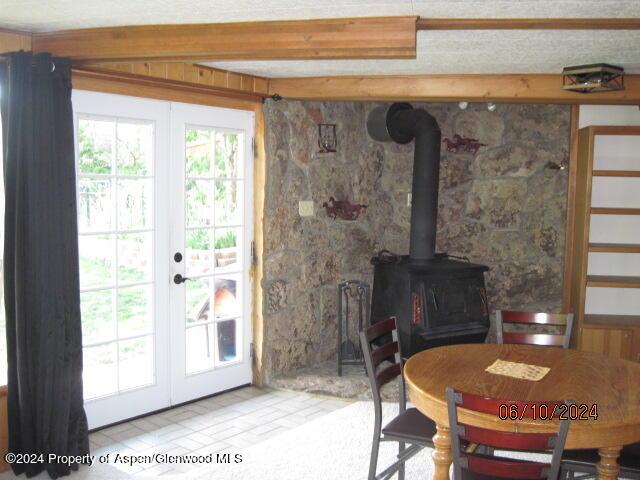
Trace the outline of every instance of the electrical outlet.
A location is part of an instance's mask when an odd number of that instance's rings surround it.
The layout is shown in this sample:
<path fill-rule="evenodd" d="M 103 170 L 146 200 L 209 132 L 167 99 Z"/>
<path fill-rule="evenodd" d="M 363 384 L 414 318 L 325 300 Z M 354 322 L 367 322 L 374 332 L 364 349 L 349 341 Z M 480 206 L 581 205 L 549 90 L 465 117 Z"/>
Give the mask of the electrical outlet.
<path fill-rule="evenodd" d="M 411 207 L 412 205 L 412 194 L 410 191 L 407 195 L 407 207 Z"/>
<path fill-rule="evenodd" d="M 300 202 L 299 200 L 299 215 L 302 217 L 314 216 L 314 205 L 313 201 L 305 201 L 301 200 Z"/>

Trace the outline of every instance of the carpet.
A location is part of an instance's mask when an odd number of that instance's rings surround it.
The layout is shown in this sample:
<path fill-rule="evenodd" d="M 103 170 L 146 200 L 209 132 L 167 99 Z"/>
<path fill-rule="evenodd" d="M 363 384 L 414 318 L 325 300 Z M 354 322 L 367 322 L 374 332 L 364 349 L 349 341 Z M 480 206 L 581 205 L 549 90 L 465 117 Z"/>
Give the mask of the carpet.
<path fill-rule="evenodd" d="M 242 454 L 242 463 L 210 465 L 205 470 L 191 473 L 187 477 L 202 480 L 289 480 L 314 479 L 324 480 L 335 479 L 367 480 L 374 419 L 373 404 L 369 402 L 357 402 L 351 405 L 328 414 L 292 430 L 283 433 L 264 442 L 238 452 Z M 425 448 L 406 463 L 406 480 L 423 480 L 433 477 L 432 449 Z M 380 472 L 395 461 L 398 445 L 394 442 L 381 442 L 378 466 Z M 383 408 L 383 423 L 397 414 L 398 404 L 384 403 Z"/>

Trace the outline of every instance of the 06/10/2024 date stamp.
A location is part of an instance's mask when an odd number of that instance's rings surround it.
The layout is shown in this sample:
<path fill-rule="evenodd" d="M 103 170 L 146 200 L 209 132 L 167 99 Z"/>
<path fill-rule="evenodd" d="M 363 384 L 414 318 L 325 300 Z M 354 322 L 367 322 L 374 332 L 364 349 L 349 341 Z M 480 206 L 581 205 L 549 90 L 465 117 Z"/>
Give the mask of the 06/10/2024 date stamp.
<path fill-rule="evenodd" d="M 598 416 L 598 404 L 578 404 L 572 403 L 568 404 L 562 403 L 549 404 L 531 403 L 504 403 L 499 405 L 499 418 L 502 420 L 521 420 L 525 419 L 538 420 L 568 420 L 572 421 L 581 420 L 597 420 Z"/>

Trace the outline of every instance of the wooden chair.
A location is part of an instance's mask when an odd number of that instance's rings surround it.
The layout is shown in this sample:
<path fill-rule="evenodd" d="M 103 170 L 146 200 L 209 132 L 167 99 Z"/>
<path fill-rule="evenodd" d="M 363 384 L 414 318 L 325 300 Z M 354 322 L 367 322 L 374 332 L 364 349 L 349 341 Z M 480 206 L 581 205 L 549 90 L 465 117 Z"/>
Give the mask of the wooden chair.
<path fill-rule="evenodd" d="M 494 399 L 457 391 L 449 387 L 446 392 L 452 447 L 454 480 L 486 480 L 499 478 L 518 479 L 557 479 L 569 424 L 568 420 L 560 420 L 558 433 L 521 433 L 497 431 L 485 428 L 458 423 L 458 408 L 484 413 L 493 414 L 499 419 L 501 405 L 518 404 L 520 414 L 530 419 L 534 412 L 533 405 L 539 406 L 546 405 L 550 413 L 553 406 L 565 402 L 517 402 Z M 547 463 L 494 456 L 494 449 L 524 452 L 552 453 L 551 463 Z M 472 451 L 463 451 L 460 441 L 465 441 L 478 446 Z"/>
<path fill-rule="evenodd" d="M 502 344 L 523 344 L 560 347 L 569 348 L 574 318 L 574 314 L 554 314 L 516 311 L 508 311 L 496 310 L 496 319 L 497 343 Z M 564 334 L 531 333 L 517 332 L 504 332 L 504 326 L 506 323 L 513 324 L 546 325 L 565 327 Z"/>
<path fill-rule="evenodd" d="M 597 450 L 593 449 L 587 450 L 566 450 L 563 456 L 561 466 L 561 479 L 574 479 L 578 480 L 597 479 L 597 473 L 596 466 L 599 459 L 599 455 Z M 619 477 L 631 479 L 640 479 L 640 443 L 636 443 L 623 448 L 618 459 L 618 463 L 620 467 Z"/>
<path fill-rule="evenodd" d="M 398 471 L 398 480 L 404 480 L 404 463 L 426 446 L 433 447 L 432 437 L 436 434 L 436 427 L 434 422 L 423 415 L 415 408 L 406 409 L 406 397 L 400 344 L 398 339 L 395 316 L 385 320 L 377 322 L 372 326 L 360 332 L 360 339 L 368 377 L 371 384 L 375 416 L 373 440 L 368 479 L 373 480 L 384 480 L 389 478 Z M 380 391 L 383 386 L 398 377 L 400 385 L 399 414 L 382 429 L 382 403 Z M 379 447 L 380 441 L 390 441 L 399 442 L 398 460 L 376 476 Z M 405 443 L 410 445 L 405 449 Z"/>

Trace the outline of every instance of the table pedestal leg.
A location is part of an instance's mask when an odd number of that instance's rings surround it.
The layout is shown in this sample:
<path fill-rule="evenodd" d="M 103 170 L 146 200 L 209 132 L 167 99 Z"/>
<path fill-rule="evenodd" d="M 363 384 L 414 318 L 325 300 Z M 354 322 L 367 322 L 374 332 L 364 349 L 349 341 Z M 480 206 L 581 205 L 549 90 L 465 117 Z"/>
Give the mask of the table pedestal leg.
<path fill-rule="evenodd" d="M 432 457 L 434 462 L 435 468 L 434 480 L 449 480 L 449 471 L 452 460 L 451 445 L 450 430 L 448 427 L 437 424 L 437 432 L 434 436 L 433 441 L 435 448 Z"/>
<path fill-rule="evenodd" d="M 614 480 L 618 479 L 619 467 L 617 460 L 622 447 L 607 447 L 599 449 L 600 460 L 597 465 L 598 479 L 601 480 Z"/>

